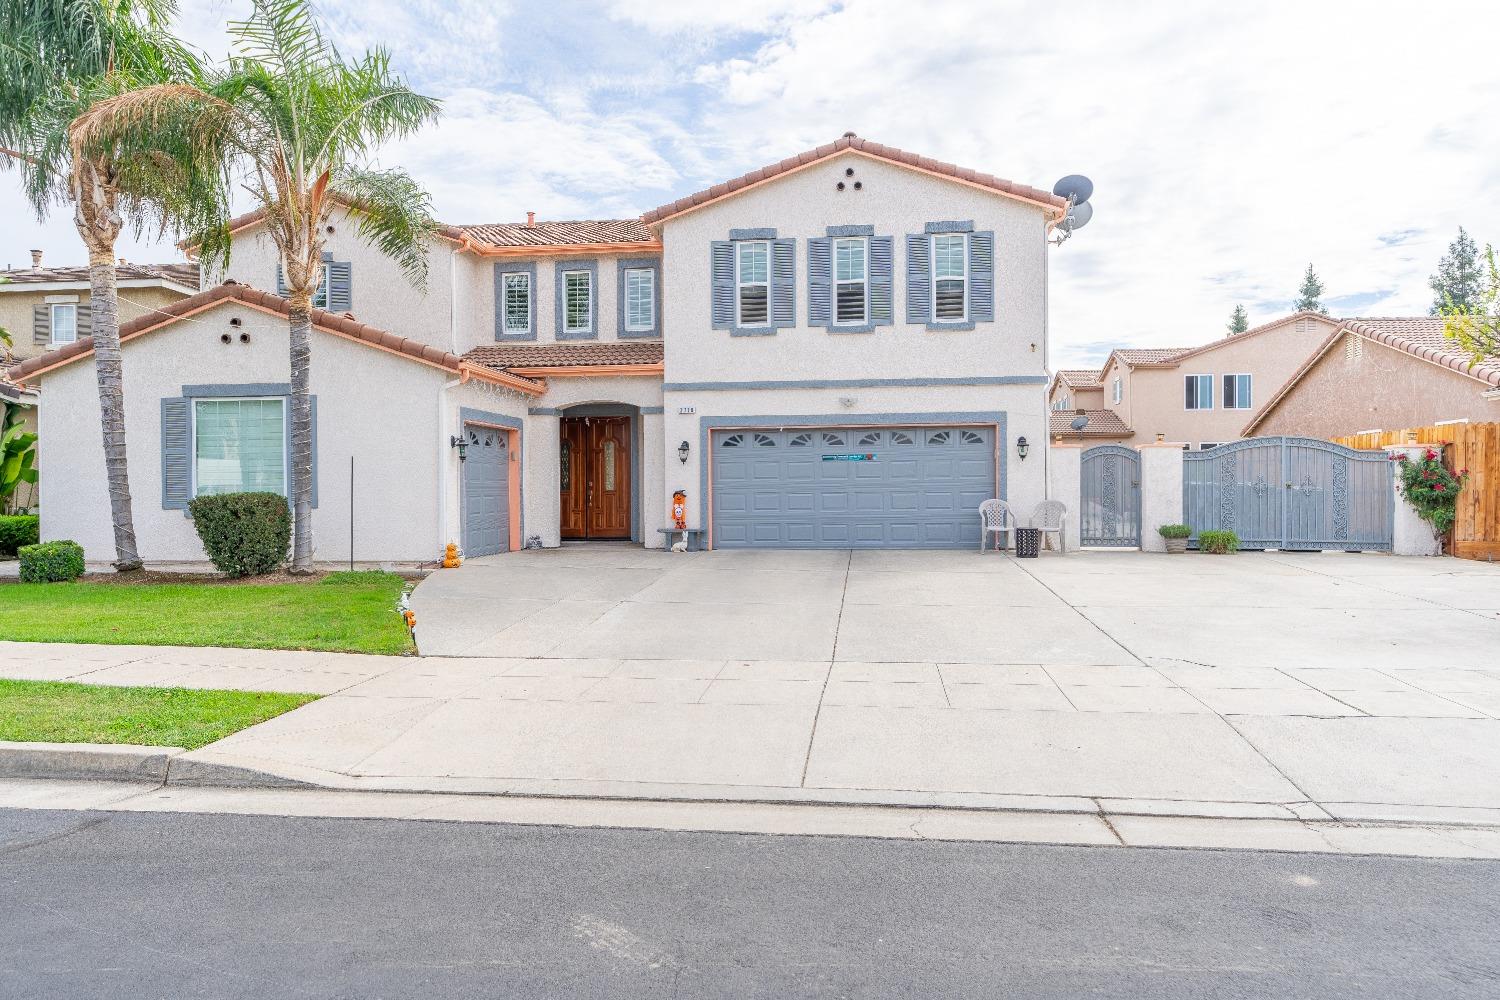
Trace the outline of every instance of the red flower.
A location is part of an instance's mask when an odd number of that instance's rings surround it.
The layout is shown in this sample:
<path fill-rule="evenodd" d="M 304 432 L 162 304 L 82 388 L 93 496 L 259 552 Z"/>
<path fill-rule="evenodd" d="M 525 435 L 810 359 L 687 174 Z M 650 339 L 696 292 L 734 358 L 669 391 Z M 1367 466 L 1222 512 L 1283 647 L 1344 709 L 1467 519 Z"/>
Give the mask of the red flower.
<path fill-rule="evenodd" d="M 1468 476 L 1469 472 L 1468 468 L 1464 468 L 1459 470 L 1458 475 L 1463 476 Z"/>
<path fill-rule="evenodd" d="M 1443 492 L 1445 488 L 1443 483 L 1435 483 L 1432 488 L 1438 492 Z"/>
<path fill-rule="evenodd" d="M 1426 461 L 1435 461 L 1438 457 L 1436 453 L 1432 450 L 1428 450 L 1425 454 Z"/>

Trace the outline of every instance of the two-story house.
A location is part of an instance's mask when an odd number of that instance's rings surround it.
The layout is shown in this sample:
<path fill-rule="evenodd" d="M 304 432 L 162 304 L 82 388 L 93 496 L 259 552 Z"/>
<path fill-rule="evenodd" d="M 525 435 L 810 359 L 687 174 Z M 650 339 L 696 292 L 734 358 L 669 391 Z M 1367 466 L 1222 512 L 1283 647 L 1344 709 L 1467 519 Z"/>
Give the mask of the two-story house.
<path fill-rule="evenodd" d="M 358 235 L 357 219 L 341 206 L 327 219 L 327 268 L 314 319 L 315 541 L 320 560 L 431 561 L 450 540 L 476 555 L 569 539 L 620 538 L 661 546 L 675 491 L 686 493 L 686 521 L 717 547 L 977 547 L 979 502 L 1003 496 L 1023 513 L 1045 497 L 1047 236 L 1066 206 L 1052 194 L 849 136 L 629 220 L 442 226 L 432 239 L 427 287 L 416 291 Z M 236 220 L 228 282 L 123 326 L 131 479 L 141 551 L 151 560 L 203 558 L 184 510 L 192 495 L 251 487 L 287 492 L 287 326 L 275 249 L 253 215 Z M 21 365 L 18 378 L 43 385 L 42 428 L 68 456 L 68 473 L 43 479 L 43 536 L 77 538 L 93 559 L 108 558 L 111 545 L 98 432 L 64 416 L 93 388 L 83 340 Z"/>

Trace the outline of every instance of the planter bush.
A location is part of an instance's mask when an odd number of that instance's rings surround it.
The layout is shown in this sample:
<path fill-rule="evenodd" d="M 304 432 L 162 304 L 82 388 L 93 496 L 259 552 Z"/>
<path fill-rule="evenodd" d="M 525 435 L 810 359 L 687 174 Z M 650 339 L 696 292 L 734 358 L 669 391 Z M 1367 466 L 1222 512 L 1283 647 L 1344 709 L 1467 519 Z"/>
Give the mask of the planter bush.
<path fill-rule="evenodd" d="M 200 496 L 189 502 L 189 511 L 209 559 L 217 569 L 232 576 L 250 576 L 273 572 L 286 562 L 290 545 L 291 531 L 290 510 L 286 499 L 278 494 L 266 492 L 247 492 Z"/>
<path fill-rule="evenodd" d="M 75 580 L 85 572 L 84 551 L 76 542 L 66 540 L 28 545 L 20 548 L 18 553 L 20 562 L 19 573 L 21 583 L 36 583 L 65 582 Z"/>
<path fill-rule="evenodd" d="M 1455 473 L 1447 469 L 1438 450 L 1428 447 L 1416 461 L 1403 454 L 1393 455 L 1391 460 L 1399 463 L 1398 474 L 1401 494 L 1421 518 L 1430 524 L 1435 536 L 1440 539 L 1452 529 L 1456 516 L 1457 498 L 1468 477 L 1468 469 L 1462 469 Z"/>
<path fill-rule="evenodd" d="M 1191 534 L 1190 526 L 1182 524 L 1170 524 L 1161 526 L 1157 529 L 1159 534 L 1164 540 L 1166 551 L 1170 554 L 1180 554 L 1185 553 L 1188 539 Z"/>
<path fill-rule="evenodd" d="M 35 515 L 16 515 L 14 516 L 0 516 L 0 557 L 15 557 L 21 547 L 38 544 L 39 540 L 39 517 Z"/>
<path fill-rule="evenodd" d="M 1211 554 L 1224 554 L 1237 552 L 1239 548 L 1239 540 L 1235 532 L 1224 530 L 1210 530 L 1200 532 L 1198 540 L 1200 551 Z"/>

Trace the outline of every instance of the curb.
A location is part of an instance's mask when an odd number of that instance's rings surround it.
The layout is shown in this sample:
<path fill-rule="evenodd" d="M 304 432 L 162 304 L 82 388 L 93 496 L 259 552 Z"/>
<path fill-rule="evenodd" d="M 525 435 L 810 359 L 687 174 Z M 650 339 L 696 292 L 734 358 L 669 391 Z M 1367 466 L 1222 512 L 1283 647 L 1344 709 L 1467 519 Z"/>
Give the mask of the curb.
<path fill-rule="evenodd" d="M 0 778 L 92 780 L 166 783 L 171 758 L 185 752 L 183 748 L 127 745 L 55 743 L 0 741 Z"/>

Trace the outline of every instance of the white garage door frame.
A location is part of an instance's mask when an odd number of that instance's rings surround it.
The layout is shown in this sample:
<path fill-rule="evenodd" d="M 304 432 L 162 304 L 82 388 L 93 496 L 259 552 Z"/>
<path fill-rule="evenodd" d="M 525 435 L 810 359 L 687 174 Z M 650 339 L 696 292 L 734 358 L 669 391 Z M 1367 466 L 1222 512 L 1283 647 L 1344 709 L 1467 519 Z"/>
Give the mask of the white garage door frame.
<path fill-rule="evenodd" d="M 726 431 L 743 430 L 780 431 L 829 428 L 865 429 L 895 427 L 982 427 L 994 430 L 995 497 L 1007 500 L 1006 433 L 1007 413 L 1003 411 L 957 411 L 871 414 L 839 414 L 732 416 L 701 416 L 699 433 L 701 521 L 707 528 L 707 548 L 714 548 L 712 473 L 714 434 Z"/>

